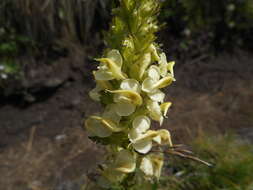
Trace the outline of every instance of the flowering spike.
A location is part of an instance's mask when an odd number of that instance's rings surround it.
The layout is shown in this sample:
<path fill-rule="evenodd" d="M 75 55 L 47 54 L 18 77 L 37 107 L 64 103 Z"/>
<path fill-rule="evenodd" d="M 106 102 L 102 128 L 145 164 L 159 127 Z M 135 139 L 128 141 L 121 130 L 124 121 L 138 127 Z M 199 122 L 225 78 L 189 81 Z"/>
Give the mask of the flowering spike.
<path fill-rule="evenodd" d="M 101 178 L 98 180 L 102 187 L 110 188 L 110 185 L 120 184 L 131 173 L 131 179 L 138 181 L 139 177 L 149 182 L 160 178 L 163 162 L 163 154 L 157 154 L 153 153 L 153 145 L 172 147 L 171 135 L 167 129 L 153 130 L 151 118 L 162 125 L 172 102 L 164 102 L 165 94 L 162 89 L 168 86 L 175 81 L 173 68 L 175 62 L 167 62 L 166 56 L 155 42 L 155 33 L 159 29 L 156 18 L 159 8 L 159 0 L 120 0 L 120 7 L 114 10 L 114 18 L 110 30 L 106 36 L 107 52 L 102 58 L 96 59 L 100 63 L 96 71 L 93 72 L 96 83 L 96 87 L 89 93 L 92 99 L 100 102 L 105 106 L 105 110 L 98 116 L 91 116 L 86 120 L 85 125 L 89 135 L 99 142 L 106 144 L 108 152 L 108 158 L 101 170 Z"/>

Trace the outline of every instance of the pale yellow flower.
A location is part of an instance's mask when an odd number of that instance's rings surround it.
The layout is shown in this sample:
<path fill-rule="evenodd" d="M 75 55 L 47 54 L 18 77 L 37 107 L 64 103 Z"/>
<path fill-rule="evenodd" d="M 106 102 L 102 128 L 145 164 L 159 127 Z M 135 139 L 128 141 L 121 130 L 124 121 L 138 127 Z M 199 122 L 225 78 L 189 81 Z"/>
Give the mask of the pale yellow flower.
<path fill-rule="evenodd" d="M 165 76 L 170 75 L 173 79 L 174 82 L 175 80 L 174 76 L 174 72 L 173 68 L 175 64 L 175 62 L 174 61 L 170 62 L 167 62 L 166 54 L 165 53 L 161 53 L 163 54 L 160 54 L 160 58 L 159 65 L 160 73 L 162 77 L 167 77 Z"/>
<path fill-rule="evenodd" d="M 116 50 L 114 49 L 109 52 L 108 53 L 106 58 L 95 59 L 100 62 L 100 65 L 98 66 L 98 70 L 94 72 L 95 79 L 98 80 L 107 80 L 118 79 L 118 80 L 127 78 L 126 77 L 126 76 L 122 71 L 121 69 L 123 62 L 122 56 L 118 50 Z"/>
<path fill-rule="evenodd" d="M 115 111 L 115 105 L 113 104 L 106 106 L 105 112 L 102 115 L 102 117 L 98 116 L 90 116 L 85 122 L 85 126 L 87 130 L 89 136 L 91 136 L 106 137 L 110 136 L 113 132 L 119 132 L 123 130 L 123 129 L 119 127 L 119 122 L 121 118 L 121 117 L 116 114 Z"/>
<path fill-rule="evenodd" d="M 161 126 L 163 122 L 163 120 L 164 120 L 162 111 L 160 106 L 158 102 L 150 100 L 148 101 L 147 102 L 147 108 L 149 112 L 150 117 L 154 120 L 159 122 Z"/>
<path fill-rule="evenodd" d="M 106 184 L 118 182 L 125 176 L 125 174 L 131 173 L 135 171 L 136 167 L 136 159 L 134 153 L 130 152 L 129 150 L 123 149 L 116 154 L 116 159 L 103 170 L 102 175 L 104 178 L 101 179 L 102 184 L 105 186 Z"/>
<path fill-rule="evenodd" d="M 152 178 L 152 177 L 156 177 L 158 180 L 160 177 L 163 164 L 163 155 L 161 154 L 150 154 L 144 157 L 143 158 L 141 162 L 140 168 L 146 176 Z"/>
<path fill-rule="evenodd" d="M 152 146 L 152 141 L 154 141 L 159 144 L 164 145 L 171 145 L 171 139 L 169 131 L 165 130 L 160 130 L 156 131 L 152 130 L 148 130 L 150 127 L 151 122 L 149 118 L 147 116 L 141 115 L 139 116 L 138 116 L 134 119 L 132 124 L 132 128 L 129 132 L 128 136 L 132 146 L 138 152 L 144 154 L 148 153 L 151 150 Z"/>
<path fill-rule="evenodd" d="M 136 107 L 141 105 L 143 101 L 141 95 L 139 94 L 140 92 L 140 86 L 138 81 L 134 79 L 127 79 L 123 80 L 120 86 L 120 90 L 118 90 L 108 91 L 115 94 L 114 97 L 114 101 L 116 104 L 116 105 L 115 109 L 117 114 L 121 116 L 128 116 L 132 114 L 135 111 Z"/>

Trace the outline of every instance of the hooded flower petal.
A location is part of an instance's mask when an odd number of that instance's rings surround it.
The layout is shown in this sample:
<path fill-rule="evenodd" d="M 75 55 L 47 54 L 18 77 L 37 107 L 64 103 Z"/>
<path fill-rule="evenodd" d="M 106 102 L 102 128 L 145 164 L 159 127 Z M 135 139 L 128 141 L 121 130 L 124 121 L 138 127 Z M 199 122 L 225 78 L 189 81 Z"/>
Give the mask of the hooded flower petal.
<path fill-rule="evenodd" d="M 134 171 L 136 167 L 136 161 L 134 155 L 130 151 L 126 150 L 125 151 L 124 149 L 120 151 L 117 156 L 115 163 L 115 170 L 125 173 L 130 173 Z"/>
<path fill-rule="evenodd" d="M 139 71 L 139 77 L 141 80 L 147 68 L 151 63 L 151 53 L 146 53 L 139 62 L 138 64 L 140 68 Z"/>
<path fill-rule="evenodd" d="M 173 82 L 173 78 L 170 76 L 166 76 L 168 77 L 165 77 L 159 80 L 160 81 L 155 81 L 155 80 L 149 77 L 148 77 L 143 81 L 142 85 L 142 89 L 144 92 L 151 93 L 155 92 L 158 89 L 163 88 L 169 85 Z"/>
<path fill-rule="evenodd" d="M 163 88 L 169 85 L 173 82 L 173 78 L 170 76 L 166 76 L 168 77 L 165 77 L 158 81 L 154 84 L 153 88 L 158 89 Z"/>
<path fill-rule="evenodd" d="M 149 100 L 147 103 L 147 107 L 149 111 L 150 117 L 155 120 L 160 122 L 160 126 L 161 125 L 163 121 L 163 117 L 160 106 L 159 106 L 158 102 L 153 101 Z"/>
<path fill-rule="evenodd" d="M 134 79 L 126 79 L 122 81 L 120 87 L 120 88 L 124 90 L 130 90 L 134 91 L 138 93 L 140 93 L 141 89 L 140 90 L 140 85 L 138 81 Z"/>
<path fill-rule="evenodd" d="M 152 162 L 150 158 L 146 156 L 144 157 L 143 158 L 141 162 L 140 167 L 140 168 L 144 173 L 146 176 L 153 176 L 154 174 Z"/>
<path fill-rule="evenodd" d="M 114 49 L 110 51 L 109 51 L 107 55 L 107 58 L 113 61 L 117 66 L 121 68 L 122 66 L 123 60 L 121 55 L 119 51 L 115 49 Z"/>
<path fill-rule="evenodd" d="M 117 90 L 109 91 L 108 89 L 109 92 L 121 95 L 120 97 L 119 95 L 119 102 L 121 97 L 122 101 L 123 99 L 128 102 L 134 105 L 138 105 L 138 106 L 142 104 L 142 98 L 139 93 L 136 92 L 132 90 Z"/>
<path fill-rule="evenodd" d="M 94 74 L 96 80 L 101 80 L 124 79 L 126 78 L 126 76 L 121 70 L 122 65 L 123 61 L 122 57 L 119 52 L 119 51 L 114 49 L 109 52 L 108 53 L 106 58 L 95 59 L 100 62 L 102 62 L 101 63 L 98 68 L 98 71 L 95 71 Z"/>
<path fill-rule="evenodd" d="M 161 174 L 162 168 L 164 162 L 163 159 L 163 155 L 161 154 L 151 154 L 149 155 L 152 162 L 153 169 L 154 175 L 157 179 L 159 179 Z"/>
<path fill-rule="evenodd" d="M 88 118 L 85 122 L 85 126 L 87 130 L 89 136 L 97 136 L 102 138 L 110 136 L 112 133 L 112 131 L 106 127 L 104 127 L 103 123 L 102 125 L 100 121 L 90 118 Z"/>
<path fill-rule="evenodd" d="M 154 65 L 152 65 L 148 70 L 148 77 L 152 78 L 154 81 L 158 81 L 160 78 L 160 71 L 159 67 L 158 67 Z"/>
<path fill-rule="evenodd" d="M 101 59 L 97 59 L 95 60 L 102 62 L 100 63 L 104 63 L 107 67 L 107 68 L 106 72 L 111 74 L 113 77 L 114 78 L 120 80 L 120 79 L 124 79 L 127 77 L 122 73 L 121 68 L 122 67 L 120 67 L 114 62 L 110 59 L 108 58 L 99 58 Z M 96 72 L 100 71 L 104 71 L 102 70 L 99 70 Z M 98 78 L 97 80 L 99 80 Z"/>
<path fill-rule="evenodd" d="M 171 107 L 172 103 L 170 102 L 165 102 L 166 103 L 162 103 L 160 106 L 164 116 L 166 116 L 169 108 Z"/>
<path fill-rule="evenodd" d="M 114 77 L 112 73 L 113 72 L 111 72 L 107 70 L 96 70 L 98 71 L 94 71 L 93 73 L 96 80 L 110 80 L 114 79 Z"/>
<path fill-rule="evenodd" d="M 137 116 L 133 121 L 133 129 L 135 129 L 137 133 L 141 134 L 142 133 L 146 132 L 150 127 L 151 122 L 149 118 L 147 116 L 141 115 L 142 116 Z"/>
<path fill-rule="evenodd" d="M 167 67 L 172 77 L 174 78 L 174 70 L 173 70 L 175 63 L 174 61 L 170 62 L 169 62 Z"/>
<path fill-rule="evenodd" d="M 102 96 L 98 93 L 102 90 L 104 89 L 102 88 L 97 84 L 95 88 L 90 91 L 89 94 L 90 98 L 95 101 L 100 101 L 100 96 Z"/>
<path fill-rule="evenodd" d="M 130 115 L 135 111 L 136 107 L 135 105 L 128 102 L 118 102 L 115 107 L 115 109 L 116 113 L 120 116 L 128 116 Z"/>
<path fill-rule="evenodd" d="M 103 114 L 102 115 L 103 118 L 111 120 L 115 122 L 115 123 L 119 123 L 119 122 L 121 118 L 116 112 L 116 106 L 118 105 L 114 104 L 111 104 L 107 105 L 105 109 Z"/>
<path fill-rule="evenodd" d="M 150 97 L 150 99 L 156 102 L 163 102 L 165 97 L 165 93 L 164 93 L 160 90 L 156 90 L 156 91 L 149 93 L 148 92 L 148 96 Z"/>
<path fill-rule="evenodd" d="M 158 133 L 158 135 L 154 138 L 153 139 L 155 142 L 161 145 L 167 145 L 172 146 L 171 136 L 169 131 L 165 129 L 162 129 L 157 131 Z"/>
<path fill-rule="evenodd" d="M 152 141 L 150 140 L 142 140 L 144 141 L 139 141 L 135 143 L 133 143 L 133 146 L 136 151 L 140 153 L 145 154 L 149 152 L 151 150 L 152 146 Z"/>
<path fill-rule="evenodd" d="M 157 178 L 158 180 L 160 177 L 163 164 L 163 155 L 150 154 L 150 155 L 143 157 L 142 161 L 141 162 L 140 168 L 144 173 L 147 177 L 153 177 L 153 176 Z"/>
<path fill-rule="evenodd" d="M 151 150 L 152 146 L 152 142 L 153 138 L 157 136 L 157 132 L 152 130 L 147 131 L 146 133 L 142 134 L 138 134 L 136 138 L 134 139 L 132 139 L 132 145 L 136 151 L 140 153 L 145 154 Z"/>
<path fill-rule="evenodd" d="M 123 130 L 122 129 L 118 127 L 114 121 L 97 116 L 92 116 L 88 118 L 85 123 L 86 128 L 90 135 L 90 136 L 107 137 L 111 135 L 113 131 L 114 132 L 118 132 Z"/>
<path fill-rule="evenodd" d="M 155 91 L 156 90 L 155 87 L 156 81 L 149 77 L 148 77 L 143 81 L 142 86 L 142 91 L 149 93 L 151 93 Z"/>
<path fill-rule="evenodd" d="M 160 54 L 160 59 L 159 63 L 160 73 L 162 77 L 165 77 L 167 75 L 168 69 L 167 60 L 166 55 L 167 54 L 164 53 Z"/>
<path fill-rule="evenodd" d="M 149 48 L 150 51 L 153 59 L 156 61 L 159 61 L 160 59 L 160 58 L 157 52 L 156 48 L 154 44 L 151 44 Z"/>
<path fill-rule="evenodd" d="M 173 61 L 168 63 L 167 60 L 165 53 L 161 53 L 163 54 L 160 54 L 160 58 L 161 58 L 159 62 L 160 73 L 162 77 L 166 77 L 169 73 L 170 76 L 172 76 L 174 82 L 175 79 L 174 78 L 174 72 L 173 68 L 175 64 L 175 62 Z"/>

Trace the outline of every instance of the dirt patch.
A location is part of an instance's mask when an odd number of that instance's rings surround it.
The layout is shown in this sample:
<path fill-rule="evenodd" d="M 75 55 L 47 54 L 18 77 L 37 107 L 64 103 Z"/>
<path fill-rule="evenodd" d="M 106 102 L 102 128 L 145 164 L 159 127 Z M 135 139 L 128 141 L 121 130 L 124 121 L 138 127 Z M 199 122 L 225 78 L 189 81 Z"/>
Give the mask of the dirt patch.
<path fill-rule="evenodd" d="M 62 60 L 57 64 L 38 73 L 31 72 L 32 68 L 28 72 L 27 83 L 27 92 L 33 97 L 32 101 L 25 101 L 21 104 L 9 100 L 2 104 L 0 111 L 0 174 L 0 189 L 13 190 L 30 190 L 49 190 L 78 189 L 85 181 L 84 175 L 90 170 L 94 168 L 101 158 L 99 148 L 89 140 L 83 128 L 83 120 L 85 116 L 95 112 L 99 112 L 100 107 L 91 101 L 87 94 L 94 84 L 91 79 L 90 72 L 95 66 L 91 64 L 80 50 L 71 56 Z M 186 143 L 199 129 L 206 130 L 218 129 L 218 131 L 223 132 L 231 128 L 236 130 L 240 134 L 246 137 L 249 131 L 253 132 L 253 67 L 252 60 L 253 56 L 244 52 L 239 52 L 235 55 L 224 55 L 206 62 L 199 62 L 192 64 L 179 64 L 176 69 L 177 82 L 167 90 L 167 99 L 174 102 L 164 126 L 171 131 L 175 142 Z M 40 98 L 43 94 L 45 98 Z"/>

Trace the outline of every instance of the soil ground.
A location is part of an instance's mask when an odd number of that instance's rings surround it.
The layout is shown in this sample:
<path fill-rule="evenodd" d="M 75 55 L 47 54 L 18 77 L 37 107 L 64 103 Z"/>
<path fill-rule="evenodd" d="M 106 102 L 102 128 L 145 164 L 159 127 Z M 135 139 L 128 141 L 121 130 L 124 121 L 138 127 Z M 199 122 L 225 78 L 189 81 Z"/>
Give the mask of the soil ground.
<path fill-rule="evenodd" d="M 40 70 L 33 70 L 33 65 L 27 70 L 25 83 L 28 93 L 20 100 L 20 96 L 2 100 L 0 110 L 0 189 L 9 190 L 77 190 L 85 181 L 84 175 L 89 171 L 95 168 L 96 164 L 101 160 L 101 154 L 98 146 L 89 140 L 83 127 L 83 121 L 85 117 L 94 112 L 99 112 L 100 108 L 88 98 L 88 91 L 95 85 L 90 76 L 91 70 L 95 67 L 80 48 L 70 56 L 62 59 L 52 65 L 42 65 Z M 167 99 L 173 102 L 173 106 L 163 127 L 170 129 L 176 143 L 188 143 L 191 138 L 198 133 L 198 130 L 205 130 L 223 132 L 233 130 L 244 138 L 253 139 L 253 54 L 238 51 L 232 55 L 224 53 L 215 58 L 211 58 L 204 62 L 202 61 L 180 64 L 175 68 L 176 82 L 166 90 L 167 94 Z"/>

